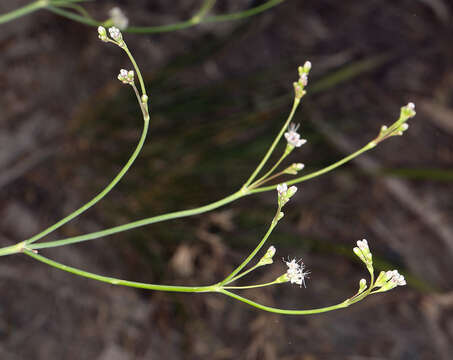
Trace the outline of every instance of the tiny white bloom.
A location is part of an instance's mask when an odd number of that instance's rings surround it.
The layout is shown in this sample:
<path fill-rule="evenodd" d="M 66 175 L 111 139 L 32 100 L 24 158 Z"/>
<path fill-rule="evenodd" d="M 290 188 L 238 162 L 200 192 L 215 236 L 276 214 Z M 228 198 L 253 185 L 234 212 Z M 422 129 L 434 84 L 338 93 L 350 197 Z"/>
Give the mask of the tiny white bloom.
<path fill-rule="evenodd" d="M 288 188 L 286 183 L 282 183 L 282 184 L 277 185 L 277 191 L 280 196 L 284 196 L 286 193 L 288 189 Z"/>
<path fill-rule="evenodd" d="M 303 66 L 305 71 L 308 72 L 311 70 L 312 65 L 310 61 L 306 61 L 304 64 L 304 66 Z"/>
<path fill-rule="evenodd" d="M 415 104 L 413 102 L 409 102 L 407 105 L 407 108 L 411 110 L 415 110 Z"/>
<path fill-rule="evenodd" d="M 109 12 L 110 17 L 114 25 L 115 26 L 121 30 L 122 30 L 126 29 L 129 23 L 129 20 L 124 13 L 119 7 L 113 7 Z"/>
<path fill-rule="evenodd" d="M 391 282 L 396 286 L 402 286 L 406 285 L 406 282 L 404 276 L 400 274 L 399 273 L 397 270 L 392 270 L 394 271 L 388 271 L 386 272 L 386 276 L 387 280 Z"/>
<path fill-rule="evenodd" d="M 119 80 L 125 84 L 130 84 L 131 86 L 134 82 L 134 72 L 133 70 L 129 70 L 121 69 L 119 74 L 118 76 L 118 80 Z"/>
<path fill-rule="evenodd" d="M 110 27 L 109 29 L 109 33 L 113 40 L 117 41 L 118 42 L 122 41 L 122 35 L 120 30 L 116 27 Z"/>
<path fill-rule="evenodd" d="M 369 251 L 369 249 L 368 244 L 366 239 L 365 239 L 357 241 L 357 246 L 363 251 Z"/>
<path fill-rule="evenodd" d="M 297 130 L 299 126 L 292 123 L 288 126 L 288 130 L 284 135 L 288 143 L 288 145 L 295 147 L 299 147 L 306 143 L 308 141 L 305 139 L 301 139 L 299 133 L 297 133 Z"/>
<path fill-rule="evenodd" d="M 300 286 L 304 285 L 304 287 L 306 287 L 305 280 L 308 276 L 309 272 L 304 271 L 305 267 L 301 260 L 297 261 L 294 258 L 293 260 L 286 262 L 285 262 L 288 267 L 286 274 L 288 278 L 291 283 L 294 283 Z"/>

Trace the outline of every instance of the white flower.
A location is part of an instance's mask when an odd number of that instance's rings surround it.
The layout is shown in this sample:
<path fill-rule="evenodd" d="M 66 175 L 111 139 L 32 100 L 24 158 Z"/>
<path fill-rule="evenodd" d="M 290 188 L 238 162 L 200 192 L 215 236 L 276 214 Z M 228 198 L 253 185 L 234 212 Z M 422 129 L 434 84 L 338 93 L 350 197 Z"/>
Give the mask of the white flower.
<path fill-rule="evenodd" d="M 301 260 L 297 261 L 294 259 L 289 262 L 285 262 L 288 267 L 288 269 L 286 273 L 287 276 L 289 281 L 298 285 L 306 287 L 305 280 L 306 276 L 307 278 L 309 273 L 304 271 L 305 267 Z"/>
<path fill-rule="evenodd" d="M 289 145 L 293 147 L 299 147 L 306 143 L 308 141 L 305 139 L 301 139 L 299 133 L 297 133 L 297 128 L 298 130 L 299 125 L 295 125 L 291 123 L 288 128 L 288 130 L 284 135 Z"/>
<path fill-rule="evenodd" d="M 387 271 L 386 274 L 387 281 L 388 281 L 392 282 L 394 286 L 403 286 L 407 284 L 403 275 L 399 274 L 397 270 L 392 270 L 394 271 Z"/>
<path fill-rule="evenodd" d="M 282 183 L 282 184 L 277 185 L 277 191 L 280 196 L 284 196 L 284 193 L 285 195 L 288 189 L 287 185 L 286 183 Z"/>
<path fill-rule="evenodd" d="M 369 247 L 366 239 L 365 239 L 357 241 L 357 245 L 359 248 L 360 249 L 365 252 L 368 251 L 369 253 Z"/>
<path fill-rule="evenodd" d="M 126 29 L 129 23 L 128 19 L 122 10 L 118 7 L 113 7 L 109 12 L 110 17 L 114 26 L 115 26 L 121 30 L 122 30 Z"/>
<path fill-rule="evenodd" d="M 119 80 L 125 84 L 130 84 L 130 85 L 134 84 L 134 71 L 130 70 L 121 69 L 119 74 L 118 76 L 118 80 Z"/>
<path fill-rule="evenodd" d="M 282 183 L 282 184 L 277 185 L 278 199 L 278 201 L 280 208 L 284 206 L 289 200 L 297 191 L 297 187 L 296 186 L 292 186 L 288 188 L 286 183 Z"/>
<path fill-rule="evenodd" d="M 117 27 L 110 27 L 109 29 L 109 33 L 113 40 L 118 41 L 116 42 L 121 42 L 123 40 L 121 32 Z"/>

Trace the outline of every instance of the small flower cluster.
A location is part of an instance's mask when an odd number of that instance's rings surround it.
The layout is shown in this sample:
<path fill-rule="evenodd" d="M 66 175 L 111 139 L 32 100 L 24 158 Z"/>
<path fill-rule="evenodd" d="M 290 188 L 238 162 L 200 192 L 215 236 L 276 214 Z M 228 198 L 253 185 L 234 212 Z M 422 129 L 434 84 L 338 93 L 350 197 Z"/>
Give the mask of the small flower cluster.
<path fill-rule="evenodd" d="M 307 86 L 308 82 L 308 75 L 310 71 L 312 66 L 310 61 L 306 61 L 304 65 L 305 66 L 299 66 L 298 70 L 299 74 L 299 79 L 298 81 L 293 83 L 295 92 L 295 97 L 298 101 L 299 100 L 306 94 L 305 87 Z"/>
<path fill-rule="evenodd" d="M 381 288 L 375 292 L 382 292 L 390 290 L 398 286 L 402 286 L 406 285 L 406 281 L 403 275 L 399 274 L 400 273 L 396 270 L 390 270 L 392 271 L 388 271 L 384 272 L 384 271 L 380 272 L 375 284 L 375 287 L 379 287 Z"/>
<path fill-rule="evenodd" d="M 406 282 L 404 276 L 400 275 L 397 270 L 393 270 L 385 272 L 383 270 L 379 275 L 376 281 L 373 286 L 373 288 L 381 288 L 373 292 L 381 292 L 390 290 L 397 286 L 401 286 L 406 285 Z M 364 239 L 357 241 L 357 247 L 354 247 L 353 251 L 367 267 L 371 274 L 374 272 L 373 267 L 372 255 L 368 245 L 367 240 Z M 359 294 L 366 289 L 366 279 L 361 279 L 359 286 Z"/>
<path fill-rule="evenodd" d="M 284 174 L 288 174 L 295 175 L 304 168 L 304 164 L 300 163 L 293 163 L 292 165 L 287 168 L 283 171 Z"/>
<path fill-rule="evenodd" d="M 374 141 L 377 143 L 390 137 L 395 136 L 402 136 L 405 131 L 409 128 L 407 121 L 412 118 L 416 115 L 415 104 L 410 102 L 401 108 L 400 115 L 399 119 L 395 123 L 388 127 L 384 125 L 381 128 L 378 137 Z"/>
<path fill-rule="evenodd" d="M 304 287 L 306 287 L 305 280 L 308 276 L 309 272 L 304 271 L 305 267 L 305 266 L 301 260 L 297 261 L 294 258 L 293 260 L 286 262 L 285 262 L 288 267 L 288 269 L 285 275 L 286 275 L 287 281 L 290 281 L 293 285 L 294 283 L 300 286 L 304 285 Z"/>
<path fill-rule="evenodd" d="M 126 29 L 129 23 L 129 20 L 121 9 L 117 7 L 113 7 L 109 12 L 110 18 L 114 26 L 122 30 Z"/>
<path fill-rule="evenodd" d="M 118 46 L 123 47 L 125 46 L 122 35 L 121 31 L 116 27 L 111 27 L 108 29 L 111 39 L 107 36 L 107 32 L 105 28 L 103 26 L 99 26 L 98 29 L 98 38 L 105 42 L 113 42 L 117 44 Z"/>
<path fill-rule="evenodd" d="M 295 186 L 288 187 L 286 183 L 282 183 L 277 186 L 278 200 L 278 204 L 279 208 L 282 208 L 297 191 L 297 187 Z"/>
<path fill-rule="evenodd" d="M 118 76 L 118 80 L 119 80 L 125 84 L 133 85 L 134 83 L 134 71 L 132 70 L 126 71 L 128 70 L 122 69 L 121 69 L 119 74 Z"/>
<path fill-rule="evenodd" d="M 287 151 L 292 151 L 295 147 L 299 147 L 305 144 L 308 141 L 305 139 L 301 139 L 300 135 L 297 131 L 299 127 L 299 125 L 295 125 L 294 123 L 291 123 L 288 128 L 288 130 L 284 135 L 286 139 L 288 144 L 287 147 Z"/>

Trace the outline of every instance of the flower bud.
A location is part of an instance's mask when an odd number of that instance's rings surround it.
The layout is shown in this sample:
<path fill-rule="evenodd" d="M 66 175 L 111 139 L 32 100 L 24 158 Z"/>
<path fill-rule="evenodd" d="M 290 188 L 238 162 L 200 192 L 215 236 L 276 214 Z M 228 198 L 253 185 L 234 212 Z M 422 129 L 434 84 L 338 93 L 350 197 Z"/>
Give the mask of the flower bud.
<path fill-rule="evenodd" d="M 99 39 L 100 39 L 105 42 L 108 42 L 108 38 L 106 30 L 103 26 L 99 26 L 98 29 L 98 35 Z"/>

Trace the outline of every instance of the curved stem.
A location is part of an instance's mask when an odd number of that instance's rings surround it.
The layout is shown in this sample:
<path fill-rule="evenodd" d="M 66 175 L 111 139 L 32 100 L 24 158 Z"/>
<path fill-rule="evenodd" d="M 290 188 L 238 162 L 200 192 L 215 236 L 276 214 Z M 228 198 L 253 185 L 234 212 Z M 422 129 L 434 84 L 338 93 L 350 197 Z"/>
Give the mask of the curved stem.
<path fill-rule="evenodd" d="M 244 185 L 243 188 L 247 188 L 250 183 L 254 180 L 273 152 L 276 146 L 283 135 L 283 134 L 290 123 L 301 100 L 295 97 L 291 111 L 286 121 L 282 127 L 279 133 L 269 148 L 267 152 L 257 167 L 249 178 Z"/>
<path fill-rule="evenodd" d="M 61 8 L 54 6 L 50 5 L 46 7 L 49 11 L 50 11 L 59 15 L 84 24 L 92 26 L 97 26 L 102 25 L 102 23 L 94 19 L 79 15 L 70 11 L 65 10 Z"/>
<path fill-rule="evenodd" d="M 253 307 L 269 312 L 281 314 L 294 315 L 305 315 L 321 313 L 327 312 L 347 307 L 350 305 L 346 301 L 339 304 L 327 307 L 313 309 L 303 310 L 290 310 L 282 309 L 266 306 L 246 298 L 224 289 L 222 289 L 218 291 L 237 300 L 245 303 Z"/>
<path fill-rule="evenodd" d="M 277 216 L 280 212 L 280 206 L 277 211 L 277 215 L 276 215 L 271 223 L 271 224 L 266 233 L 260 242 L 256 247 L 242 263 L 229 275 L 222 281 L 221 280 L 220 285 L 228 284 L 229 283 L 233 281 L 232 279 L 252 260 L 265 243 L 275 227 L 276 227 L 277 223 L 278 223 Z"/>
<path fill-rule="evenodd" d="M 8 13 L 2 14 L 0 16 L 0 24 L 2 24 L 11 21 L 15 19 L 26 15 L 46 7 L 47 3 L 47 2 L 42 0 L 38 0 Z"/>
<path fill-rule="evenodd" d="M 273 172 L 288 155 L 289 154 L 285 151 L 280 158 L 268 172 L 260 178 L 250 185 L 250 188 L 254 188 L 258 186 L 266 181 L 268 176 L 272 174 Z"/>
<path fill-rule="evenodd" d="M 213 203 L 200 207 L 188 210 L 178 211 L 144 219 L 108 229 L 92 233 L 50 242 L 45 242 L 28 246 L 31 249 L 39 249 L 55 247 L 67 245 L 81 242 L 91 240 L 110 235 L 155 223 L 178 218 L 191 216 L 213 210 L 217 208 L 233 201 L 243 196 L 242 192 L 237 192 L 233 194 Z"/>
<path fill-rule="evenodd" d="M 147 95 L 146 90 L 144 83 L 144 82 L 140 69 L 137 64 L 134 58 L 128 48 L 127 45 L 124 45 L 124 50 L 128 56 L 131 62 L 132 63 L 138 78 L 141 87 L 142 95 Z M 140 99 L 139 103 L 142 103 Z"/>
<path fill-rule="evenodd" d="M 34 249 L 47 248 L 66 245 L 95 239 L 139 227 L 159 222 L 200 214 L 218 208 L 234 201 L 240 198 L 251 194 L 273 190 L 276 188 L 276 185 L 250 190 L 249 192 L 239 191 L 233 194 L 213 203 L 196 208 L 187 210 L 179 211 L 147 218 L 119 226 L 92 233 L 55 241 L 42 243 L 31 246 L 30 248 Z M 306 175 L 302 177 L 286 182 L 289 184 L 303 182 L 328 172 L 340 166 L 356 157 L 362 153 L 371 149 L 376 145 L 369 143 L 361 149 L 337 162 L 325 168 Z"/>
<path fill-rule="evenodd" d="M 242 286 L 222 286 L 223 289 L 235 289 L 240 290 L 251 289 L 255 288 L 264 287 L 276 284 L 281 284 L 283 283 L 275 280 L 274 281 L 266 283 L 254 285 Z"/>
<path fill-rule="evenodd" d="M 254 270 L 259 267 L 261 267 L 257 264 L 243 272 L 229 280 L 227 283 L 228 284 L 233 282 L 241 278 Z"/>
<path fill-rule="evenodd" d="M 199 21 L 194 21 L 194 18 L 184 21 L 173 24 L 159 26 L 145 27 L 147 26 L 137 27 L 130 27 L 123 31 L 127 32 L 149 34 L 167 32 L 184 29 L 190 27 L 203 23 L 207 23 L 222 22 L 242 19 L 256 15 L 265 11 L 285 1 L 286 0 L 271 0 L 267 2 L 254 8 L 239 12 L 236 13 L 220 15 L 204 17 Z"/>
<path fill-rule="evenodd" d="M 242 19 L 259 14 L 276 6 L 286 0 L 271 0 L 263 4 L 247 10 L 235 13 L 205 17 L 206 14 L 214 4 L 216 0 L 206 0 L 198 13 L 194 15 L 191 19 L 177 23 L 159 26 L 141 27 L 130 27 L 124 30 L 125 32 L 138 33 L 144 33 L 149 34 L 167 32 L 179 30 L 194 26 L 201 23 L 205 23 L 222 22 Z M 53 2 L 46 0 L 38 0 L 23 7 L 2 15 L 0 15 L 0 24 L 4 23 L 26 15 L 40 9 L 45 8 L 54 13 L 63 17 L 91 26 L 98 26 L 103 23 L 89 17 L 80 15 L 67 10 L 57 7 L 66 5 L 64 1 Z M 79 1 L 69 1 L 66 3 L 77 2 Z"/>
<path fill-rule="evenodd" d="M 218 15 L 205 18 L 203 22 L 209 23 L 214 22 L 222 22 L 242 19 L 259 14 L 285 1 L 286 0 L 272 0 L 251 9 L 240 12 L 230 14 Z"/>
<path fill-rule="evenodd" d="M 26 244 L 31 244 L 57 229 L 73 219 L 87 210 L 94 205 L 109 193 L 114 187 L 121 179 L 129 169 L 139 154 L 143 146 L 148 131 L 149 125 L 149 121 L 144 121 L 143 130 L 138 144 L 133 153 L 125 165 L 117 175 L 107 186 L 107 187 L 91 200 L 87 203 L 72 213 L 48 228 L 27 240 L 26 239 Z"/>
<path fill-rule="evenodd" d="M 360 149 L 335 163 L 328 166 L 324 168 L 301 177 L 292 180 L 286 181 L 287 185 L 292 185 L 298 183 L 303 182 L 316 177 L 324 174 L 331 171 L 340 166 L 348 162 L 363 153 L 375 147 L 376 143 L 371 142 L 366 145 Z M 250 189 L 250 193 L 256 193 L 268 191 L 276 189 L 277 185 L 270 185 L 272 186 L 263 187 L 251 190 Z"/>
<path fill-rule="evenodd" d="M 23 252 L 34 259 L 56 268 L 76 275 L 110 284 L 144 289 L 153 290 L 173 292 L 208 292 L 217 291 L 217 285 L 192 287 L 188 286 L 183 286 L 161 285 L 131 281 L 110 277 L 100 275 L 85 271 L 69 266 L 60 263 L 40 255 L 29 250 L 25 249 Z"/>

